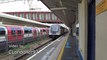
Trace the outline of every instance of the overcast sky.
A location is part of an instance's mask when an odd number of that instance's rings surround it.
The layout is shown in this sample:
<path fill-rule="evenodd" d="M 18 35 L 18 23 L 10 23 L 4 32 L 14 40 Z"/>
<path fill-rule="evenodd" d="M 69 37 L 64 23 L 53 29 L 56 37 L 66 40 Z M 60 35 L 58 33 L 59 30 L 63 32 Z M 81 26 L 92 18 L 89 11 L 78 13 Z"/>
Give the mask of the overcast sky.
<path fill-rule="evenodd" d="M 27 1 L 23 2 L 25 1 L 15 1 L 17 2 L 12 2 L 0 4 L 0 12 L 10 12 L 23 11 L 31 11 L 29 9 L 29 5 Z M 50 11 L 41 1 L 33 0 L 32 4 L 30 4 L 31 6 L 32 7 L 36 9 L 33 11 Z M 31 2 L 30 1 L 30 3 L 31 3 Z"/>

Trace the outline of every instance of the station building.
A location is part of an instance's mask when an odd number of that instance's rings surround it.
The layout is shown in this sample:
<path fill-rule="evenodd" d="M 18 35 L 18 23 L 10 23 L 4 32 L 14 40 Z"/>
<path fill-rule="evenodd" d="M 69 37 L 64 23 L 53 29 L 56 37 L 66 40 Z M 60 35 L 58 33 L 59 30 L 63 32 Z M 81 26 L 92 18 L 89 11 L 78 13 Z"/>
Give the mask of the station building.
<path fill-rule="evenodd" d="M 5 12 L 3 13 L 9 14 L 20 17 L 32 20 L 37 21 L 44 23 L 62 23 L 62 22 L 56 15 L 51 12 L 46 12 L 40 11 L 42 12 L 38 11 L 39 12 L 35 11 L 37 12 L 33 11 L 25 11 L 21 12 Z"/>

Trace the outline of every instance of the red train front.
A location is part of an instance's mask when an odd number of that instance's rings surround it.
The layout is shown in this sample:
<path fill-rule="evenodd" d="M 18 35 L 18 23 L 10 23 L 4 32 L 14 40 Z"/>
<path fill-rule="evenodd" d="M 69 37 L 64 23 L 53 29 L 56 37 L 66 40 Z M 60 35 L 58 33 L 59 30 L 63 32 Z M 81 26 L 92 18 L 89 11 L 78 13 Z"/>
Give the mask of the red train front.
<path fill-rule="evenodd" d="M 9 45 L 12 44 L 17 45 L 22 43 L 23 42 L 23 38 L 24 32 L 21 26 L 5 26 L 7 30 L 7 35 L 8 33 L 7 38 Z"/>

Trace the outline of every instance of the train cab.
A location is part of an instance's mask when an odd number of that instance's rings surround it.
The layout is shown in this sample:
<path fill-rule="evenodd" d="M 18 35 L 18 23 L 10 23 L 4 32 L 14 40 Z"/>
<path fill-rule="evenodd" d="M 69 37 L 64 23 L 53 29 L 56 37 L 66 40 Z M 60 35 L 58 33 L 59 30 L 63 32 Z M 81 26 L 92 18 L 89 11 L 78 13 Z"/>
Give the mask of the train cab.
<path fill-rule="evenodd" d="M 14 45 L 21 44 L 23 40 L 23 31 L 22 27 L 18 26 L 5 26 L 7 30 L 8 34 L 7 32 L 8 35 L 7 36 L 9 45 Z"/>
<path fill-rule="evenodd" d="M 32 41 L 33 41 L 33 29 L 30 27 L 23 27 L 24 31 L 24 35 L 23 39 L 24 37 L 23 42 L 24 44 L 28 43 Z"/>
<path fill-rule="evenodd" d="M 51 25 L 50 28 L 49 35 L 60 35 L 61 31 L 60 33 L 61 28 L 60 30 L 60 25 Z"/>
<path fill-rule="evenodd" d="M 2 50 L 6 50 L 7 48 L 7 43 L 8 45 L 7 40 L 7 29 L 4 27 L 0 26 L 0 52 Z"/>

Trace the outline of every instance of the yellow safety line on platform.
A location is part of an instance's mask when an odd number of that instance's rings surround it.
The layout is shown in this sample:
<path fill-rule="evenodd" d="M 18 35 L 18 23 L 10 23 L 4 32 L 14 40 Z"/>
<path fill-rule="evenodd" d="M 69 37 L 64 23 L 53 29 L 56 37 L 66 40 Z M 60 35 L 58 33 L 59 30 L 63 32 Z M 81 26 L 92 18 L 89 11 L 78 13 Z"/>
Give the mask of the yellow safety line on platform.
<path fill-rule="evenodd" d="M 65 40 L 61 50 L 58 56 L 57 60 L 61 60 L 62 55 L 64 51 L 64 48 L 68 39 L 69 34 L 66 38 L 66 40 Z"/>

